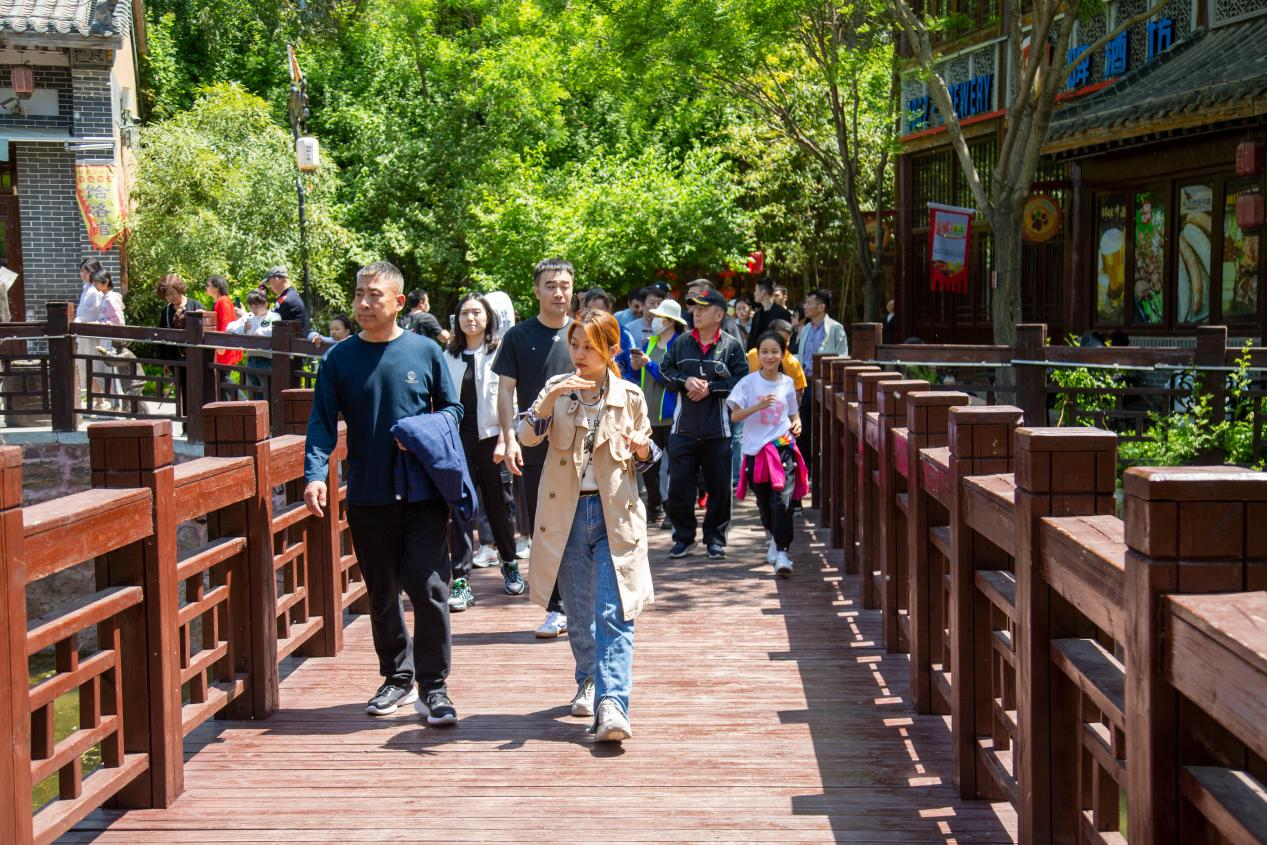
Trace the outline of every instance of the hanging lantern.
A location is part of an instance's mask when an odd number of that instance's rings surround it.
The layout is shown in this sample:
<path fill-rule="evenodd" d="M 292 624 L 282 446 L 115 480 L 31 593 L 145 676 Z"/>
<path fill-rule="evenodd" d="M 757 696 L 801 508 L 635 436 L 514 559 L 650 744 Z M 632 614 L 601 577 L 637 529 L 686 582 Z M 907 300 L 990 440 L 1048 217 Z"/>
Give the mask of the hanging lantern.
<path fill-rule="evenodd" d="M 1248 141 L 1238 144 L 1236 151 L 1236 175 L 1243 177 L 1257 177 L 1263 173 L 1265 160 L 1265 146 L 1262 142 Z"/>
<path fill-rule="evenodd" d="M 29 65 L 11 66 L 11 86 L 18 97 L 24 99 L 30 97 L 34 90 L 34 77 L 33 70 Z"/>
<path fill-rule="evenodd" d="M 308 173 L 315 172 L 319 167 L 319 145 L 317 139 L 311 136 L 300 136 L 296 142 L 296 159 L 298 168 L 301 172 Z"/>
<path fill-rule="evenodd" d="M 1264 225 L 1264 195 L 1257 191 L 1241 193 L 1237 198 L 1236 209 L 1236 221 L 1238 226 L 1242 231 L 1249 232 L 1256 231 Z"/>

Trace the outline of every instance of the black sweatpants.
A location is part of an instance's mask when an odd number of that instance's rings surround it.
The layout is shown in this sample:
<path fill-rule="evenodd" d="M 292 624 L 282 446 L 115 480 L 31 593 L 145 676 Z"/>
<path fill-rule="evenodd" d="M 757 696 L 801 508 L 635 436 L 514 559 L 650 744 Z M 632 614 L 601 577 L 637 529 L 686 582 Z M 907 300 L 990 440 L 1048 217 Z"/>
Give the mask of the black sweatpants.
<path fill-rule="evenodd" d="M 539 490 L 544 464 L 526 464 L 521 468 L 523 473 L 521 480 L 523 486 L 527 515 L 526 523 L 529 529 L 529 537 L 534 536 L 535 530 L 535 519 L 538 501 Z M 565 613 L 557 581 L 547 607 L 548 611 Z"/>
<path fill-rule="evenodd" d="M 444 688 L 451 663 L 450 615 L 448 605 L 451 566 L 447 543 L 437 542 L 445 533 L 449 515 L 448 506 L 441 500 L 416 503 L 400 503 L 378 506 L 348 506 L 347 513 L 353 542 L 366 583 L 369 598 L 372 635 L 383 678 L 406 689 L 416 680 L 422 693 Z M 414 609 L 414 632 L 412 638 L 407 630 L 401 593 L 408 595 Z"/>
<path fill-rule="evenodd" d="M 746 456 L 744 470 L 749 488 L 755 496 L 763 527 L 772 534 L 777 550 L 788 551 L 793 540 L 793 524 L 792 497 L 796 484 L 797 460 L 792 446 L 777 447 L 785 476 L 785 486 L 782 491 L 776 490 L 769 481 L 759 483 L 754 480 L 755 460 L 753 456 Z"/>
<path fill-rule="evenodd" d="M 515 560 L 515 546 L 514 525 L 502 480 L 501 467 L 492 461 L 497 441 L 497 435 L 476 441 L 469 442 L 464 438 L 463 444 L 469 472 L 478 492 L 481 507 L 487 519 L 502 562 Z"/>
<path fill-rule="evenodd" d="M 697 474 L 701 474 L 708 499 L 703 522 L 703 538 L 705 545 L 720 544 L 724 547 L 732 508 L 731 463 L 731 440 L 729 436 L 706 439 L 698 439 L 671 433 L 668 443 L 670 470 L 668 513 L 673 525 L 673 540 L 688 543 L 695 541 L 697 525 L 695 513 L 696 485 Z"/>
<path fill-rule="evenodd" d="M 646 491 L 648 517 L 653 512 L 662 509 L 664 505 L 661 489 L 661 467 L 666 464 L 664 459 L 656 462 L 641 475 Z M 661 448 L 662 453 L 667 454 L 667 448 L 670 425 L 652 426 L 651 433 L 652 440 Z"/>

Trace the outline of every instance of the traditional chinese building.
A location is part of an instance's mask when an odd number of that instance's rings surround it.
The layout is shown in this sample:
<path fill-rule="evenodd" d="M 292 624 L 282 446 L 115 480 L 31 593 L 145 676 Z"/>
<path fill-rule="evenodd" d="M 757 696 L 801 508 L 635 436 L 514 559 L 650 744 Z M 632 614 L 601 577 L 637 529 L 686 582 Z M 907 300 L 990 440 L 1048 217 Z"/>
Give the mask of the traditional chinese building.
<path fill-rule="evenodd" d="M 20 273 L 8 296 L 13 319 L 41 319 L 48 300 L 77 301 L 81 286 L 77 271 L 81 258 L 95 254 L 119 281 L 121 238 L 133 121 L 137 111 L 137 46 L 141 35 L 133 32 L 133 0 L 0 0 L 0 264 Z"/>
<path fill-rule="evenodd" d="M 1267 143 L 1267 0 L 1172 0 L 1159 14 L 1116 37 L 1106 48 L 1073 64 L 1033 190 L 1024 249 L 1023 319 L 1048 323 L 1053 340 L 1091 330 L 1122 330 L 1137 344 L 1188 334 L 1201 322 L 1227 323 L 1238 334 L 1262 338 L 1265 314 L 1261 288 L 1265 268 L 1257 234 L 1237 226 L 1237 200 L 1264 187 L 1262 168 L 1237 171 L 1237 151 L 1247 142 Z M 898 168 L 899 281 L 897 293 L 900 334 L 931 342 L 988 343 L 992 336 L 990 308 L 992 241 L 987 223 L 977 216 L 969 255 L 967 293 L 930 290 L 928 203 L 974 206 L 945 130 L 921 82 L 904 82 L 903 149 Z M 987 180 L 1002 135 L 1008 75 L 1005 22 L 991 17 L 993 0 L 985 0 L 970 18 L 977 28 L 956 42 L 942 45 L 940 70 L 949 86 L 977 165 Z M 1068 57 L 1073 61 L 1116 24 L 1149 8 L 1146 0 L 1120 0 L 1076 23 Z"/>

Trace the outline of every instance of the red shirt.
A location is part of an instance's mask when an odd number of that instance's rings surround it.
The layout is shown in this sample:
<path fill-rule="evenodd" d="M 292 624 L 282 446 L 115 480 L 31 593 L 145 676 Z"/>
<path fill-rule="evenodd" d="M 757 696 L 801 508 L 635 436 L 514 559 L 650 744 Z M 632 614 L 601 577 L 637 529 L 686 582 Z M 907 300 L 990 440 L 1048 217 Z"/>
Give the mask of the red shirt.
<path fill-rule="evenodd" d="M 216 331 L 223 332 L 229 324 L 236 319 L 236 311 L 233 303 L 229 297 L 222 295 L 215 301 L 214 312 L 216 316 Z M 215 363 L 225 365 L 237 365 L 244 355 L 240 349 L 220 349 L 215 352 Z"/>
<path fill-rule="evenodd" d="M 702 354 L 707 355 L 712 346 L 716 345 L 720 338 L 721 333 L 720 327 L 712 340 L 706 344 L 701 338 L 698 328 L 692 330 L 692 336 L 700 346 Z"/>

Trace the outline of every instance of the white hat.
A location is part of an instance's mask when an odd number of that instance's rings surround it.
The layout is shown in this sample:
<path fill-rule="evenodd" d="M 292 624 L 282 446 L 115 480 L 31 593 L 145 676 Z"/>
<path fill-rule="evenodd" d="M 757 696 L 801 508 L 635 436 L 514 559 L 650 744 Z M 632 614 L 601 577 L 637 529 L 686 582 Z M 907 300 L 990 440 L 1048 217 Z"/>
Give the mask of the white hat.
<path fill-rule="evenodd" d="M 666 299 L 661 302 L 658 308 L 651 310 L 650 313 L 653 317 L 658 317 L 671 320 L 681 325 L 685 326 L 686 322 L 681 315 L 681 308 L 678 302 L 672 299 Z"/>

